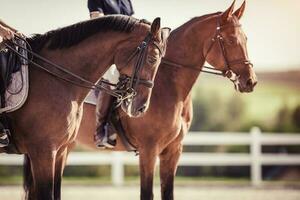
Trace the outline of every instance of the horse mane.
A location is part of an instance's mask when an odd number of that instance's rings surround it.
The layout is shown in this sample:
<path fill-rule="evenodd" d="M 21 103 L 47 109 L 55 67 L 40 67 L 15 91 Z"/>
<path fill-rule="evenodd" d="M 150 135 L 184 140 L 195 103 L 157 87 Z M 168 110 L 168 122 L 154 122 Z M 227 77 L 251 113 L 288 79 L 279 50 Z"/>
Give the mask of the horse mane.
<path fill-rule="evenodd" d="M 207 14 L 200 16 L 194 17 L 188 21 L 186 22 L 185 23 L 174 30 L 171 32 L 175 32 L 181 29 L 182 27 L 183 29 L 185 25 L 189 25 L 189 24 L 197 22 L 206 20 L 217 15 L 221 14 L 223 12 L 216 12 L 214 13 Z"/>
<path fill-rule="evenodd" d="M 206 14 L 201 16 L 195 17 L 191 20 L 195 20 L 193 19 L 197 20 L 206 20 L 206 19 L 216 15 L 219 15 L 223 12 L 216 12 L 214 13 Z"/>
<path fill-rule="evenodd" d="M 132 32 L 134 28 L 137 23 L 141 23 L 150 24 L 145 20 L 139 20 L 135 18 L 129 16 L 119 15 L 110 15 L 106 16 L 81 22 L 65 27 L 50 31 L 43 34 L 36 34 L 31 37 L 27 39 L 32 48 L 36 51 L 38 51 L 45 47 L 52 50 L 57 49 L 68 48 L 79 43 L 84 40 L 91 36 L 100 32 L 115 31 L 120 32 L 124 32 L 128 33 Z"/>
<path fill-rule="evenodd" d="M 195 17 L 193 18 L 189 21 L 186 23 L 191 23 L 195 22 L 204 21 L 210 19 L 212 17 L 217 16 L 215 15 L 219 15 L 223 12 L 217 12 L 213 13 L 207 14 L 201 16 Z"/>
<path fill-rule="evenodd" d="M 191 20 L 186 23 L 187 24 L 195 22 L 204 21 L 210 19 L 210 18 L 216 16 L 217 14 L 217 16 L 222 14 L 224 12 L 214 12 L 216 13 L 212 13 L 204 15 L 197 17 L 192 18 Z M 238 23 L 239 21 L 237 17 L 233 15 L 233 16 L 232 20 L 233 19 L 235 23 Z"/>

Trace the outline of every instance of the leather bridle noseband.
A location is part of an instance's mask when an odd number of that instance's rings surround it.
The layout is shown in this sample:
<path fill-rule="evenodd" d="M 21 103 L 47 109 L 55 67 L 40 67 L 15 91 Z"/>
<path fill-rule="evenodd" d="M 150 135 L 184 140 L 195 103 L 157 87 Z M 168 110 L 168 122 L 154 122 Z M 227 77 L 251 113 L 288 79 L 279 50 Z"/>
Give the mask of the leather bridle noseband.
<path fill-rule="evenodd" d="M 221 25 L 220 20 L 221 20 L 221 16 L 220 14 L 217 20 L 217 24 L 216 31 L 212 39 L 208 49 L 204 57 L 205 61 L 206 60 L 209 54 L 216 43 L 218 44 L 221 50 L 222 56 L 223 57 L 225 66 L 224 65 L 225 70 L 220 70 L 213 67 L 204 66 L 200 67 L 196 67 L 190 66 L 186 68 L 190 69 L 199 70 L 203 72 L 226 77 L 230 79 L 231 81 L 236 82 L 239 75 L 234 76 L 234 78 L 232 78 L 234 74 L 237 74 L 232 70 L 232 66 L 238 64 L 242 64 L 249 65 L 253 66 L 253 65 L 250 60 L 246 59 L 241 59 L 230 61 L 228 59 L 225 46 L 224 43 L 224 39 L 221 33 L 222 32 L 221 30 L 228 27 L 232 27 L 233 26 L 229 24 Z M 162 61 L 163 63 L 177 67 L 182 67 L 183 65 L 175 63 L 171 61 L 164 58 Z M 241 23 L 236 25 L 232 25 L 235 27 L 241 27 Z"/>
<path fill-rule="evenodd" d="M 110 95 L 114 96 L 120 102 L 124 100 L 132 97 L 136 95 L 136 88 L 138 84 L 142 84 L 146 87 L 152 88 L 154 84 L 152 80 L 146 80 L 140 78 L 140 73 L 142 68 L 144 64 L 148 46 L 152 42 L 158 49 L 160 53 L 160 58 L 165 53 L 157 42 L 153 41 L 154 37 L 151 33 L 149 33 L 142 42 L 136 49 L 132 55 L 130 56 L 130 60 L 135 57 L 138 57 L 136 62 L 131 76 L 121 75 L 120 81 L 123 77 L 127 78 L 122 81 L 122 87 L 120 87 L 120 83 L 116 84 L 112 84 L 102 79 L 96 84 L 68 70 L 64 67 L 53 62 L 47 59 L 32 51 L 31 47 L 25 38 L 15 35 L 15 39 L 21 40 L 27 43 L 27 48 L 20 46 L 17 42 L 13 41 L 4 41 L 4 45 L 10 50 L 23 59 L 37 67 L 58 78 L 65 81 L 77 86 L 90 89 L 99 89 L 104 91 Z M 50 70 L 38 63 L 33 60 L 33 58 L 39 59 L 59 71 L 72 77 L 73 79 L 67 77 L 55 71 Z M 12 45 L 14 45 L 26 51 L 32 57 L 30 58 L 25 57 L 17 51 Z M 116 87 L 116 89 L 110 89 L 101 84 L 101 83 L 110 85 Z"/>

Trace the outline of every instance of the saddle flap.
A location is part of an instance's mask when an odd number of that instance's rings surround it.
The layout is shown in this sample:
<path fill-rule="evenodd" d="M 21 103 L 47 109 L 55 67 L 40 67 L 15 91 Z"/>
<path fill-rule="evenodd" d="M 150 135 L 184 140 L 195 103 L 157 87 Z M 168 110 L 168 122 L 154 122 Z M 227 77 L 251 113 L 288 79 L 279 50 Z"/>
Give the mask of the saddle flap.
<path fill-rule="evenodd" d="M 14 41 L 9 41 L 9 46 L 15 50 L 18 54 L 12 50 L 4 50 L 0 51 L 0 95 L 1 99 L 0 104 L 1 108 L 0 109 L 0 113 L 7 112 L 11 112 L 21 107 L 24 103 L 27 97 L 28 93 L 29 82 L 28 71 L 28 63 L 25 58 L 27 57 L 26 44 L 25 40 L 16 38 Z M 19 54 L 23 56 L 24 58 L 20 58 Z"/>
<path fill-rule="evenodd" d="M 6 49 L 0 51 L 0 69 L 1 67 L 0 74 L 1 72 L 0 79 L 0 92 L 2 96 L 4 94 L 6 89 L 9 85 L 11 80 L 11 75 L 16 72 L 18 72 L 21 68 L 22 63 L 18 55 L 17 55 L 13 52 Z M 17 50 L 15 51 L 21 52 L 21 49 L 20 49 L 14 45 L 12 46 Z M 16 42 L 18 41 L 17 39 Z"/>

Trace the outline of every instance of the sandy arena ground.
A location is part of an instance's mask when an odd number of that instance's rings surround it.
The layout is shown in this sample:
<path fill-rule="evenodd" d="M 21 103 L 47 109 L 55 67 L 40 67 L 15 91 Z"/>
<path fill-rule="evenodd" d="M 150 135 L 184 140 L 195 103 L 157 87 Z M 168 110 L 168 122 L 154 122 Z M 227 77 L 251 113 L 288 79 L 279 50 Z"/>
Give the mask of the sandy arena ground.
<path fill-rule="evenodd" d="M 292 189 L 281 188 L 265 189 L 256 189 L 249 187 L 243 187 L 239 188 L 235 187 L 176 187 L 175 194 L 176 200 L 223 200 L 293 200 L 300 200 L 300 190 Z M 62 193 L 62 200 L 83 200 L 88 198 L 88 200 L 98 199 L 121 200 L 139 200 L 139 188 L 131 186 L 125 187 L 96 186 L 95 186 L 63 186 Z M 22 188 L 15 186 L 9 186 L 5 187 L 0 187 L 0 200 L 20 200 L 22 196 Z M 155 199 L 160 199 L 159 190 L 158 186 L 155 189 Z"/>

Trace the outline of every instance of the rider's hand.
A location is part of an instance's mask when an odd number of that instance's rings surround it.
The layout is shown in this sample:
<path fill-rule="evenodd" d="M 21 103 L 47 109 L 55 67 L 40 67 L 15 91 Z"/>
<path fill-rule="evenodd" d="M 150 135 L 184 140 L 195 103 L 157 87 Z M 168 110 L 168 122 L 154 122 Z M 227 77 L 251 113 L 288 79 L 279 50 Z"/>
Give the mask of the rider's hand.
<path fill-rule="evenodd" d="M 92 11 L 94 12 L 90 12 L 90 18 L 92 19 L 102 17 L 104 16 L 104 13 L 97 11 Z"/>
<path fill-rule="evenodd" d="M 22 33 L 18 31 L 16 31 L 15 34 L 16 35 L 22 38 L 26 38 L 26 36 Z"/>
<path fill-rule="evenodd" d="M 14 32 L 8 28 L 5 27 L 0 25 L 1 26 L 0 29 L 0 37 L 2 37 L 4 39 L 9 40 L 14 38 Z"/>

